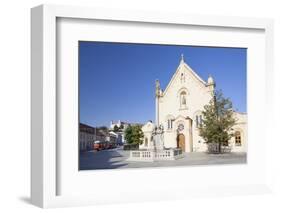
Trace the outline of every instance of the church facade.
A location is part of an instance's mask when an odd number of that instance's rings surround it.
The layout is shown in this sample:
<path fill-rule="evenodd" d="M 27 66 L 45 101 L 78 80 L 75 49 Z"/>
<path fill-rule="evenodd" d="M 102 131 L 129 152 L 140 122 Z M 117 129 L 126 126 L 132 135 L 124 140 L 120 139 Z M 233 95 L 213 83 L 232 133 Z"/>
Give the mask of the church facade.
<path fill-rule="evenodd" d="M 156 117 L 155 122 L 157 126 L 161 125 L 163 128 L 163 139 L 165 148 L 180 148 L 186 152 L 202 152 L 207 151 L 207 145 L 203 139 L 199 134 L 199 126 L 202 121 L 202 111 L 204 110 L 204 106 L 208 104 L 213 97 L 215 86 L 215 81 L 210 75 L 206 82 L 200 78 L 184 60 L 183 55 L 179 65 L 166 88 L 163 91 L 160 86 L 160 82 L 156 80 L 156 90 L 155 99 Z M 234 133 L 234 137 L 230 139 L 227 143 L 233 152 L 247 152 L 247 115 L 244 113 L 233 112 L 237 121 L 233 129 Z M 150 121 L 142 127 L 144 134 L 144 140 L 140 148 L 147 149 L 153 146 L 153 139 L 152 135 L 155 124 Z"/>

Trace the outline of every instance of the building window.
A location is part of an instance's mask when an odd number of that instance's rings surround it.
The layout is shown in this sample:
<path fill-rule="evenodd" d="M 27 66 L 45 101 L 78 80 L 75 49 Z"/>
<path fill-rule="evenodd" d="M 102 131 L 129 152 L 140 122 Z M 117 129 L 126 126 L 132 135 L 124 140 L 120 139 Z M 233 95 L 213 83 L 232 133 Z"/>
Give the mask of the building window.
<path fill-rule="evenodd" d="M 184 83 L 185 82 L 185 78 L 184 73 L 181 73 L 181 83 Z"/>
<path fill-rule="evenodd" d="M 148 138 L 145 138 L 145 145 L 147 148 L 148 144 Z"/>
<path fill-rule="evenodd" d="M 179 124 L 178 127 L 178 131 L 183 131 L 184 129 L 184 125 L 183 124 Z"/>
<path fill-rule="evenodd" d="M 203 123 L 202 119 L 202 115 L 196 115 L 196 119 L 195 117 L 196 121 L 196 127 L 199 128 Z"/>
<path fill-rule="evenodd" d="M 170 119 L 166 122 L 168 122 L 168 129 L 173 129 L 173 121 L 174 120 Z"/>
<path fill-rule="evenodd" d="M 180 107 L 182 108 L 186 108 L 186 92 L 184 91 L 183 90 L 180 94 Z"/>
<path fill-rule="evenodd" d="M 236 131 L 235 134 L 235 145 L 237 146 L 241 146 L 241 133 L 238 131 Z"/>

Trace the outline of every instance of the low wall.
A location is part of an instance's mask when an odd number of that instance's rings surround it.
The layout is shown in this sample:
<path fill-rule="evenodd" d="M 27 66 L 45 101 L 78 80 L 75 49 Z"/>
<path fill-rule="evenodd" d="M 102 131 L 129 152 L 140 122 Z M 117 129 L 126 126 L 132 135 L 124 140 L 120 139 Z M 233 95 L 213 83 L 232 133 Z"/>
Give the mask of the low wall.
<path fill-rule="evenodd" d="M 156 150 L 158 151 L 150 150 L 138 150 L 130 151 L 130 156 L 128 160 L 131 161 L 146 161 L 150 162 L 155 161 L 172 160 L 176 160 L 184 157 L 183 153 L 181 149 L 168 149 L 166 150 Z"/>

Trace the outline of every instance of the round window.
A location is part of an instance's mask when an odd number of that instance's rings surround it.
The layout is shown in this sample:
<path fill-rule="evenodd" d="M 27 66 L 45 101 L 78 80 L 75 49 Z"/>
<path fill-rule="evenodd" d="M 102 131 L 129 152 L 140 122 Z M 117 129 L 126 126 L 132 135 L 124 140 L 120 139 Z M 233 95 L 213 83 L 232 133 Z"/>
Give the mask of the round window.
<path fill-rule="evenodd" d="M 179 132 L 180 131 L 184 130 L 184 125 L 183 124 L 179 124 L 178 127 Z"/>

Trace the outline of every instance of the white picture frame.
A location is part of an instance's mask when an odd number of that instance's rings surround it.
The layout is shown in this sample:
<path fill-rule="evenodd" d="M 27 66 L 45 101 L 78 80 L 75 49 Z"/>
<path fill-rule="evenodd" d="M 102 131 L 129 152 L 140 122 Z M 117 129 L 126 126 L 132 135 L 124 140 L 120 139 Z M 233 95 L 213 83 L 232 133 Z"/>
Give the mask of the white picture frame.
<path fill-rule="evenodd" d="M 141 23 L 152 23 L 156 25 L 177 26 L 195 26 L 225 29 L 247 29 L 260 30 L 264 32 L 265 52 L 264 62 L 265 67 L 261 68 L 266 77 L 264 80 L 265 87 L 260 89 L 265 95 L 267 104 L 264 105 L 268 111 L 264 116 L 266 134 L 265 138 L 267 142 L 269 141 L 272 129 L 268 128 L 268 124 L 272 118 L 273 108 L 273 97 L 270 92 L 273 87 L 272 83 L 273 75 L 273 21 L 269 19 L 243 18 L 237 17 L 223 17 L 196 15 L 165 13 L 157 13 L 141 11 L 128 11 L 67 6 L 42 5 L 31 9 L 31 22 L 32 28 L 31 32 L 32 80 L 32 94 L 31 143 L 31 199 L 32 203 L 43 208 L 64 206 L 87 205 L 103 203 L 130 202 L 138 202 L 144 200 L 158 200 L 184 198 L 197 196 L 232 195 L 248 194 L 270 192 L 272 174 L 270 170 L 270 156 L 268 152 L 264 155 L 266 160 L 262 168 L 266 176 L 250 185 L 248 181 L 243 182 L 226 184 L 210 185 L 209 187 L 205 184 L 192 187 L 188 186 L 181 190 L 171 188 L 171 184 L 167 184 L 166 189 L 161 190 L 157 186 L 146 194 L 129 188 L 121 193 L 127 193 L 126 199 L 122 199 L 115 193 L 110 194 L 102 193 L 98 190 L 92 195 L 80 193 L 79 195 L 73 194 L 69 194 L 65 195 L 58 192 L 58 185 L 61 184 L 59 175 L 61 168 L 58 164 L 59 155 L 57 142 L 58 134 L 56 126 L 57 122 L 57 107 L 58 103 L 57 88 L 60 83 L 57 78 L 57 22 L 59 18 L 70 19 L 111 21 Z M 143 173 L 149 174 L 157 178 L 165 172 L 170 171 L 170 168 L 147 170 Z M 99 178 L 105 178 L 110 174 L 106 172 L 98 172 Z M 180 168 L 176 168 L 172 172 L 187 172 Z M 115 173 L 118 177 L 122 177 L 124 173 Z M 265 143 L 265 149 L 270 150 L 268 143 Z M 136 169 L 129 173 L 140 174 Z M 191 168 L 191 169 L 195 173 L 196 168 Z M 211 171 L 213 168 L 204 168 Z M 248 168 L 244 167 L 245 173 Z M 74 185 L 79 183 L 72 182 Z M 92 172 L 91 176 L 96 174 Z"/>

